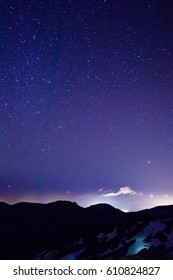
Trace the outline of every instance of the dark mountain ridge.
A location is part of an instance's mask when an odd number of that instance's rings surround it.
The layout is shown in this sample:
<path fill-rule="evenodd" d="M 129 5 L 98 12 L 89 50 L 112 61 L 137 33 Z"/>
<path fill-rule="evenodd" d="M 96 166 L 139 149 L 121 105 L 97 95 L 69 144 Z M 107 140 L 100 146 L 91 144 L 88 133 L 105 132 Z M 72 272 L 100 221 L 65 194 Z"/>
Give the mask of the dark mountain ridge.
<path fill-rule="evenodd" d="M 0 201 L 0 219 L 1 223 L 0 238 L 0 259 L 32 259 L 36 258 L 47 259 L 53 258 L 57 259 L 68 258 L 68 255 L 72 253 L 74 258 L 81 259 L 115 259 L 131 255 L 144 251 L 155 250 L 161 250 L 165 253 L 169 253 L 169 259 L 173 249 L 173 205 L 167 206 L 161 206 L 136 212 L 125 213 L 107 204 L 99 204 L 90 206 L 86 208 L 81 207 L 77 203 L 68 201 L 58 201 L 45 204 L 21 202 L 13 205 L 9 205 Z M 143 238 L 141 250 L 135 250 L 134 244 L 138 244 L 139 238 Z M 164 239 L 166 243 L 167 247 L 164 246 Z"/>

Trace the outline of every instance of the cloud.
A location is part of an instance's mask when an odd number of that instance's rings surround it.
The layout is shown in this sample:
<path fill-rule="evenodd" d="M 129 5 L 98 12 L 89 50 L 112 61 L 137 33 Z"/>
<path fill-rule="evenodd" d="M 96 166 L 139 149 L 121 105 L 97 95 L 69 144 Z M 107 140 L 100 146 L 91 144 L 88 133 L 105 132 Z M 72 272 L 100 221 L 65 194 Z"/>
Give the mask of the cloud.
<path fill-rule="evenodd" d="M 122 187 L 121 187 L 118 192 L 112 192 L 105 194 L 102 195 L 106 197 L 111 197 L 116 196 L 128 194 L 130 195 L 134 195 L 137 193 L 130 188 L 132 187 L 126 186 Z"/>
<path fill-rule="evenodd" d="M 143 196 L 145 195 L 141 192 L 136 194 L 139 196 Z"/>

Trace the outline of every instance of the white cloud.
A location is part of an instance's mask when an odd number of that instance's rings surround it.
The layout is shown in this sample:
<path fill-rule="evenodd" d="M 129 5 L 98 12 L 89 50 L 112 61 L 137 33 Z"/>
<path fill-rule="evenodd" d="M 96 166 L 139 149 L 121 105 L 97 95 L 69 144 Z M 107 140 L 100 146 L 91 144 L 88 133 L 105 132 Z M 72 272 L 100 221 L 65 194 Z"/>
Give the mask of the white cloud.
<path fill-rule="evenodd" d="M 112 192 L 105 194 L 102 195 L 108 197 L 123 195 L 127 194 L 131 195 L 135 195 L 137 193 L 130 188 L 132 187 L 126 186 L 122 187 L 121 187 L 118 192 Z"/>
<path fill-rule="evenodd" d="M 103 188 L 101 188 L 97 191 L 100 192 L 101 192 L 105 189 Z"/>
<path fill-rule="evenodd" d="M 140 196 L 144 196 L 145 195 L 141 192 L 136 195 Z"/>

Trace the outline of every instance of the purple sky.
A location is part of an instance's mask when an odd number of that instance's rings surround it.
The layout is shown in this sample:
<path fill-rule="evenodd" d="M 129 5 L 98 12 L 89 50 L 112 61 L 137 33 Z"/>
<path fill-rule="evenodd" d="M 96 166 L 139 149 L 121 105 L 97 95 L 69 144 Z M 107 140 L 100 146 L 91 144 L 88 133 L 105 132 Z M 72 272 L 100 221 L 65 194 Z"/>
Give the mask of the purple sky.
<path fill-rule="evenodd" d="M 107 202 L 117 207 L 129 211 L 149 207 L 156 205 L 173 203 L 173 31 L 173 1 L 153 1 L 101 0 L 21 1 L 0 1 L 0 48 L 1 52 L 0 61 L 0 199 L 11 203 L 22 200 L 46 202 L 51 200 L 68 199 L 75 201 L 84 206 L 100 202 Z"/>

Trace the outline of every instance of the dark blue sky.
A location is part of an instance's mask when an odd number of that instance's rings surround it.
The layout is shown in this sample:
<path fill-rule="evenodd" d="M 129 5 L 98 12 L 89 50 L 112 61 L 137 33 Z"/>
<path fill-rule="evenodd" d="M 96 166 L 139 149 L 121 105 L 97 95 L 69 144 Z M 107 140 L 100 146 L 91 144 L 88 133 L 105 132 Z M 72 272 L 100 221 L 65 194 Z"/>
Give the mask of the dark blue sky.
<path fill-rule="evenodd" d="M 46 201 L 60 199 L 71 199 L 86 204 L 98 202 L 108 202 L 118 207 L 130 209 L 134 201 L 139 201 L 140 207 L 136 203 L 135 209 L 150 206 L 152 200 L 154 204 L 173 203 L 173 31 L 173 1 L 88 0 L 16 1 L 5 0 L 0 2 L 0 152 L 0 200 L 11 202 L 22 200 Z"/>

